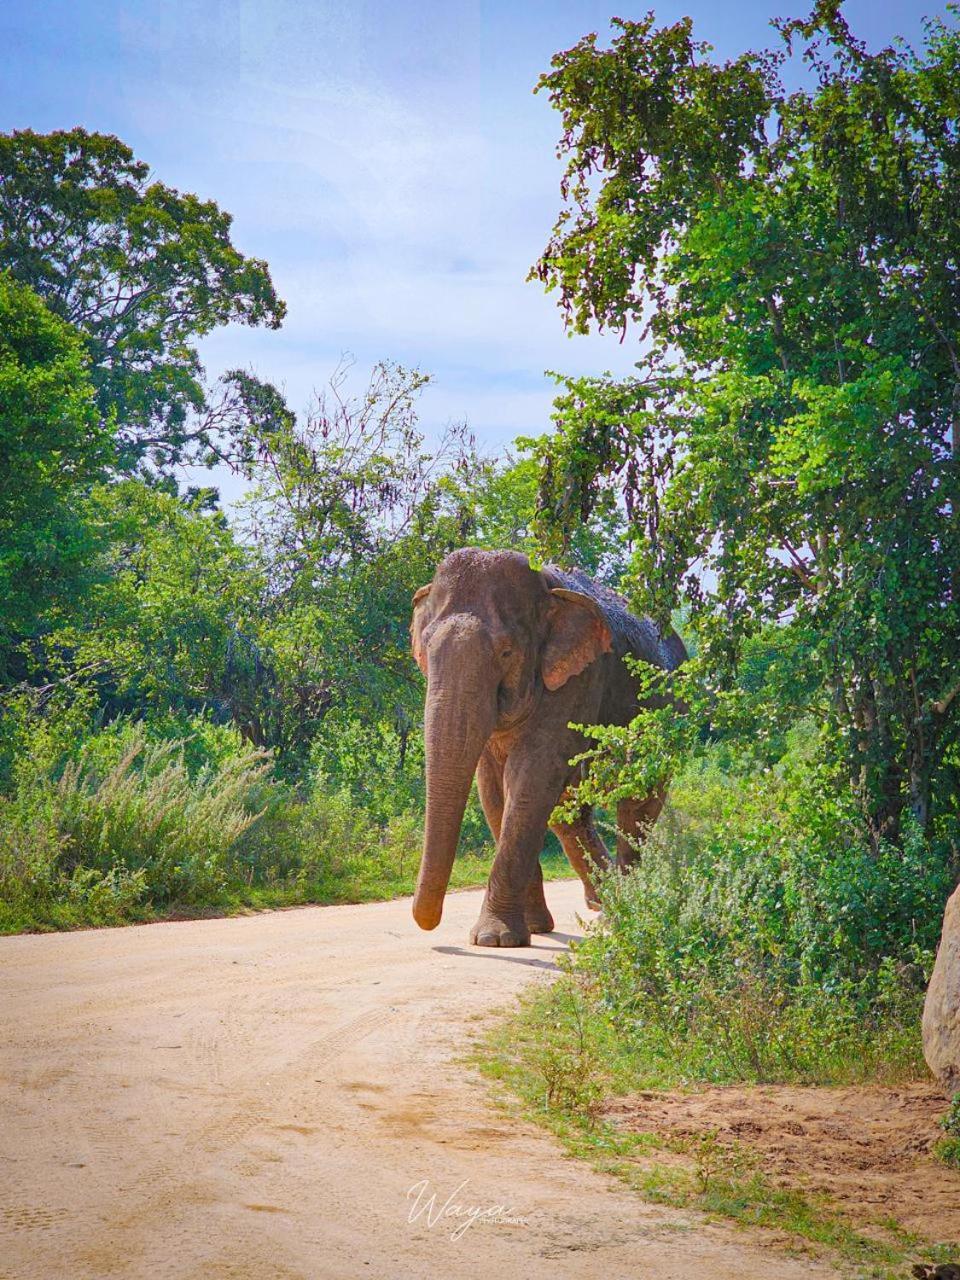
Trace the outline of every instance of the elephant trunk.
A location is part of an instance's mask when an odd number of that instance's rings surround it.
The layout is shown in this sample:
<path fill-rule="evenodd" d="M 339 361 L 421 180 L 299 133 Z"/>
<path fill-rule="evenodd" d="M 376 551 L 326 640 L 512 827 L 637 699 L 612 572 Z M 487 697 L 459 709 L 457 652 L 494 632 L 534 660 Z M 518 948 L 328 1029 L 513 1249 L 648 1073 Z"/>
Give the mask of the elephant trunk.
<path fill-rule="evenodd" d="M 428 686 L 425 717 L 425 744 L 427 797 L 423 852 L 413 906 L 414 919 L 421 928 L 431 931 L 439 924 L 471 783 L 483 749 L 496 723 L 496 691 L 490 642 L 477 620 L 463 616 L 449 620 L 430 644 L 428 660 Z"/>

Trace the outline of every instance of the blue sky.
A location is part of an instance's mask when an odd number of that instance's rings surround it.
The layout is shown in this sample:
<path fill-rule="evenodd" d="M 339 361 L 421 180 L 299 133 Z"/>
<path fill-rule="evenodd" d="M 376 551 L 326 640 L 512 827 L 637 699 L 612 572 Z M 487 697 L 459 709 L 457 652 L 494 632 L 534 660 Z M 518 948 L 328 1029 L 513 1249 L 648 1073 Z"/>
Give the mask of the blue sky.
<path fill-rule="evenodd" d="M 558 209 L 557 115 L 531 88 L 554 54 L 590 30 L 607 31 L 609 15 L 638 16 L 646 10 L 585 0 L 389 3 L 316 0 L 143 0 L 6 0 L 0 11 L 0 129 L 84 127 L 118 134 L 167 183 L 214 199 L 235 216 L 235 241 L 243 251 L 267 260 L 290 312 L 278 332 L 230 328 L 206 339 L 202 350 L 210 375 L 240 364 L 283 386 L 294 409 L 303 409 L 346 351 L 356 357 L 358 374 L 381 357 L 421 366 L 436 379 L 422 401 L 423 423 L 431 433 L 448 420 L 467 418 L 487 452 L 498 453 L 518 434 L 540 434 L 548 425 L 552 388 L 543 371 L 627 370 L 637 351 L 611 337 L 566 338 L 553 300 L 523 278 L 544 244 Z M 696 32 L 725 57 L 768 42 L 770 16 L 806 11 L 806 0 L 684 0 L 655 7 L 662 24 L 692 13 Z M 943 12 L 937 0 L 851 0 L 844 9 L 855 31 L 874 45 L 899 34 L 918 38 L 922 12 Z"/>

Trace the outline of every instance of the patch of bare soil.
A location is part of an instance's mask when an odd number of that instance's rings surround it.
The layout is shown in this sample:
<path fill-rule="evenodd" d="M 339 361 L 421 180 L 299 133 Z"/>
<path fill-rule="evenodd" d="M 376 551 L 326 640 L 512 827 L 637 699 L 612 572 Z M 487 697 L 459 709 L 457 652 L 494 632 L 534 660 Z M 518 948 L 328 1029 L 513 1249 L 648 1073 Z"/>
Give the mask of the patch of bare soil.
<path fill-rule="evenodd" d="M 948 1108 L 949 1097 L 933 1084 L 919 1083 L 893 1087 L 865 1086 L 834 1088 L 771 1086 L 709 1088 L 693 1094 L 651 1093 L 612 1103 L 607 1116 L 626 1129 L 684 1138 L 715 1131 L 721 1144 L 736 1144 L 757 1155 L 759 1169 L 776 1185 L 829 1196 L 852 1221 L 863 1226 L 887 1218 L 930 1242 L 960 1241 L 960 1174 L 936 1160 L 931 1151 L 942 1133 L 937 1123 Z"/>

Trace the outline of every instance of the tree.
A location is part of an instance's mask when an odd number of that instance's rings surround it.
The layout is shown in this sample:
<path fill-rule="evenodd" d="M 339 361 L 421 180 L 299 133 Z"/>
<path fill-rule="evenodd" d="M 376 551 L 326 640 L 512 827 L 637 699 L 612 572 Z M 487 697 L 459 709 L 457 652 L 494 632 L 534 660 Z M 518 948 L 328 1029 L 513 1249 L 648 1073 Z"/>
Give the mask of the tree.
<path fill-rule="evenodd" d="M 6 682 L 22 673 L 16 649 L 26 641 L 33 641 L 82 588 L 97 541 L 84 513 L 83 499 L 103 470 L 110 442 L 98 415 L 83 343 L 70 326 L 50 312 L 33 292 L 0 271 L 0 681 Z"/>
<path fill-rule="evenodd" d="M 242 727 L 249 722 L 257 692 L 257 653 L 255 638 L 266 592 L 250 551 L 238 543 L 220 510 L 203 510 L 203 499 L 184 498 L 166 487 L 130 478 L 95 487 L 87 503 L 87 521 L 97 532 L 97 555 L 90 567 L 91 584 L 83 599 L 76 599 L 60 624 L 47 636 L 45 664 L 53 675 L 80 670 L 95 673 L 100 699 L 111 713 L 194 712 L 206 708 L 221 719 L 232 718 Z"/>
<path fill-rule="evenodd" d="M 540 84 L 563 115 L 564 207 L 536 272 L 559 296 L 570 326 L 639 327 L 650 349 L 634 379 L 569 379 L 556 403 L 557 432 L 542 450 L 547 536 L 561 539 L 611 489 L 624 497 L 636 542 L 631 578 L 639 603 L 662 617 L 684 599 L 700 631 L 700 659 L 715 682 L 730 681 L 744 640 L 772 622 L 793 627 L 819 672 L 818 696 L 874 839 L 897 839 L 906 807 L 928 828 L 934 815 L 932 778 L 960 738 L 960 527 L 960 221 L 960 33 L 931 19 L 920 52 L 901 45 L 871 53 L 849 31 L 838 0 L 819 0 L 809 19 L 777 24 L 782 47 L 720 63 L 692 35 L 689 19 L 657 31 L 652 14 L 639 23 L 615 20 L 612 47 L 600 50 L 593 35 L 556 57 Z M 788 93 L 781 82 L 782 63 L 796 45 L 813 71 L 813 86 Z"/>
<path fill-rule="evenodd" d="M 305 419 L 299 422 L 279 401 L 270 401 L 261 415 L 249 414 L 249 427 L 242 445 L 245 474 L 255 484 L 243 503 L 245 526 L 269 563 L 273 581 L 287 585 L 295 579 L 312 587 L 371 558 L 415 528 L 430 498 L 448 490 L 437 485 L 443 475 L 471 470 L 473 446 L 464 428 L 451 425 L 434 448 L 427 448 L 418 424 L 417 402 L 429 376 L 383 361 L 374 368 L 366 388 L 358 395 L 348 391 L 350 364 L 341 364 Z M 259 383 L 242 388 L 249 403 L 262 391 Z"/>
<path fill-rule="evenodd" d="M 515 459 L 508 455 L 504 460 L 488 463 L 478 475 L 472 477 L 469 491 L 464 490 L 461 501 L 464 509 L 471 511 L 471 543 L 493 549 L 508 548 L 526 553 L 536 560 L 540 549 L 537 534 L 540 471 L 535 455 Z M 617 584 L 624 568 L 625 527 L 622 511 L 613 500 L 595 502 L 588 519 L 577 522 L 564 549 L 564 566 L 579 568 L 599 580 Z M 536 450 L 541 442 L 523 438 L 516 442 L 524 449 Z"/>
<path fill-rule="evenodd" d="M 54 312 L 83 332 L 103 421 L 115 420 L 119 468 L 127 470 L 145 462 L 163 470 L 190 454 L 207 455 L 236 401 L 210 404 L 194 340 L 229 322 L 279 327 L 285 313 L 264 262 L 243 256 L 230 241 L 231 217 L 215 204 L 151 180 L 149 168 L 117 137 L 76 129 L 43 135 L 27 130 L 0 136 L 0 267 L 33 288 Z"/>
<path fill-rule="evenodd" d="M 366 387 L 356 395 L 349 390 L 349 365 L 340 366 L 308 415 L 298 421 L 272 387 L 244 374 L 231 375 L 232 393 L 238 400 L 233 458 L 252 485 L 240 508 L 239 523 L 266 586 L 251 637 L 257 648 L 258 689 L 241 728 L 258 745 L 276 747 L 292 770 L 304 767 L 323 721 L 334 711 L 341 720 L 364 722 L 373 737 L 381 721 L 395 726 L 405 735 L 416 721 L 419 699 L 407 632 L 412 592 L 432 575 L 437 559 L 465 539 L 469 518 L 461 493 L 478 466 L 464 428 L 451 427 L 434 448 L 428 448 L 418 425 L 417 400 L 428 377 L 384 362 L 375 368 Z"/>

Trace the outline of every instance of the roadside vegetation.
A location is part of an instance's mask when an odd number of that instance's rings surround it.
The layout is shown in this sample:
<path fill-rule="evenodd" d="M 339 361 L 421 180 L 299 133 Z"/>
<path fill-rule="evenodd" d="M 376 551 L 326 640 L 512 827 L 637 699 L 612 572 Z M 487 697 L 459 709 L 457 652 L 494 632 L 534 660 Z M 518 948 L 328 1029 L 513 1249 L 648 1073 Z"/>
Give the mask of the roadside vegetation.
<path fill-rule="evenodd" d="M 410 762 L 410 791 L 398 795 L 395 772 L 361 801 L 341 778 L 338 785 L 318 773 L 294 783 L 278 776 L 271 753 L 247 745 L 234 727 L 213 724 L 208 717 L 121 719 L 93 728 L 74 703 L 70 716 L 23 719 L 9 746 L 15 761 L 9 793 L 0 800 L 0 932 L 78 927 L 306 904 L 378 900 L 412 893 L 419 864 L 422 826 L 417 794 L 418 761 Z M 451 880 L 454 888 L 484 883 L 493 853 L 479 804 L 474 798 L 468 810 L 464 843 Z M 565 860 L 555 848 L 543 856 L 547 877 L 570 873 Z"/>
<path fill-rule="evenodd" d="M 960 1171 L 960 1093 L 954 1095 L 949 1109 L 941 1121 L 941 1125 L 944 1135 L 940 1140 L 935 1148 L 937 1156 L 947 1165 L 952 1168 Z"/>
<path fill-rule="evenodd" d="M 808 1141 L 794 1169 L 772 1168 L 751 1130 L 765 1108 L 759 1101 L 745 1122 L 736 1105 L 748 1094 L 736 1086 L 761 1086 L 758 1097 L 788 1093 L 787 1115 L 769 1105 L 771 1130 L 803 1117 L 806 1087 L 886 1089 L 876 1111 L 904 1105 L 898 1091 L 929 1080 L 919 1043 L 921 1010 L 950 875 L 915 831 L 902 848 L 871 849 L 855 806 L 833 803 L 808 773 L 815 726 L 803 723 L 791 734 L 784 755 L 771 769 L 745 776 L 727 747 L 713 743 L 673 781 L 668 807 L 644 848 L 642 862 L 626 876 L 613 872 L 599 876 L 603 913 L 551 982 L 536 987 L 479 1039 L 470 1059 L 496 1085 L 500 1106 L 549 1129 L 569 1153 L 618 1178 L 648 1199 L 762 1229 L 775 1246 L 833 1259 L 845 1274 L 900 1278 L 908 1265 L 956 1262 L 960 1245 L 943 1222 L 924 1234 L 905 1224 L 896 1208 L 853 1206 L 805 1186 L 815 1155 Z M 941 1122 L 918 1125 L 903 1164 L 925 1159 L 957 1169 L 957 1098 Z M 687 1116 L 683 1100 L 720 1085 L 715 1107 Z M 860 1162 L 874 1154 L 853 1118 L 850 1125 Z M 835 1157 L 838 1176 L 858 1177 L 839 1151 Z M 678 1113 L 675 1123 L 658 1116 L 658 1103 Z M 901 1184 L 916 1186 L 915 1168 Z"/>
<path fill-rule="evenodd" d="M 475 1045 L 470 1060 L 493 1085 L 495 1099 L 504 1111 L 549 1129 L 567 1153 L 620 1180 L 649 1201 L 698 1212 L 764 1232 L 771 1247 L 832 1260 L 842 1274 L 897 1280 L 909 1273 L 910 1265 L 955 1263 L 959 1245 L 936 1230 L 922 1236 L 903 1226 L 894 1213 L 851 1210 L 828 1195 L 804 1189 L 803 1181 L 772 1175 L 750 1141 L 730 1137 L 717 1123 L 673 1128 L 627 1119 L 635 1098 L 670 1098 L 675 1091 L 695 1088 L 685 1071 L 666 1072 L 659 1054 L 650 1059 L 610 1016 L 597 991 L 580 972 L 534 989 Z M 840 1068 L 835 1057 L 824 1073 L 829 1082 L 872 1080 L 871 1069 L 885 1046 L 874 1041 L 866 1063 Z M 883 1079 L 915 1074 L 918 1056 L 914 1038 L 913 1050 L 898 1054 L 895 1067 L 884 1057 Z M 818 1043 L 808 1040 L 804 1047 L 814 1052 Z M 830 1040 L 830 1023 L 819 1041 Z"/>
<path fill-rule="evenodd" d="M 812 726 L 804 726 L 775 767 L 751 777 L 721 763 L 722 750 L 711 748 L 675 780 L 669 810 L 650 836 L 639 865 L 626 877 L 610 872 L 601 879 L 604 921 L 577 950 L 574 971 L 627 1049 L 645 1088 L 702 1082 L 781 1082 L 839 1084 L 860 1080 L 893 1081 L 924 1075 L 918 1029 L 923 996 L 939 935 L 941 902 L 951 885 L 949 870 L 915 831 L 898 847 L 869 848 L 855 807 L 832 800 L 809 774 Z"/>
<path fill-rule="evenodd" d="M 644 846 L 642 861 L 627 875 L 611 872 L 599 877 L 603 912 L 550 985 L 537 986 L 478 1043 L 472 1061 L 500 1086 L 501 1104 L 552 1130 L 569 1152 L 620 1178 L 650 1199 L 764 1228 L 784 1247 L 822 1251 L 867 1276 L 902 1276 L 904 1263 L 955 1261 L 958 1243 L 942 1233 L 921 1239 L 892 1213 L 858 1214 L 788 1177 L 773 1176 L 749 1136 L 733 1137 L 728 1114 L 672 1126 L 628 1117 L 637 1100 L 671 1100 L 714 1086 L 884 1086 L 891 1089 L 927 1079 L 919 1031 L 924 992 L 939 933 L 942 900 L 953 881 L 917 832 L 900 847 L 871 849 L 855 804 L 841 804 L 810 768 L 818 730 L 804 721 L 787 734 L 780 757 L 767 769 L 744 772 L 742 754 L 723 743 L 710 743 L 674 778 L 667 809 Z M 927 1154 L 947 1162 L 955 1157 L 956 1102 Z"/>

